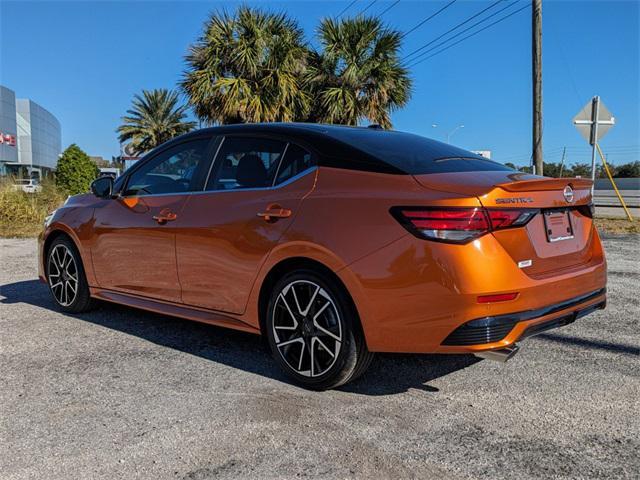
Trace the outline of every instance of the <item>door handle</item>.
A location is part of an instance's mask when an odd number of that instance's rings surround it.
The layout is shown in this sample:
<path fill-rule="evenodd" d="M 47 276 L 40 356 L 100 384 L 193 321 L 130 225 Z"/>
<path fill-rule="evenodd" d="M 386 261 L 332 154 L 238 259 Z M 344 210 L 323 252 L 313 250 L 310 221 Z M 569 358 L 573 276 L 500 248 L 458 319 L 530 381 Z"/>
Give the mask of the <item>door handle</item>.
<path fill-rule="evenodd" d="M 168 221 L 172 221 L 176 219 L 177 215 L 169 210 L 170 209 L 164 209 L 159 212 L 159 214 L 152 217 L 158 224 L 163 225 L 167 223 Z"/>
<path fill-rule="evenodd" d="M 269 205 L 266 211 L 258 213 L 257 216 L 261 217 L 267 222 L 272 223 L 282 218 L 287 218 L 292 215 L 292 211 L 289 209 L 283 208 L 279 205 Z"/>

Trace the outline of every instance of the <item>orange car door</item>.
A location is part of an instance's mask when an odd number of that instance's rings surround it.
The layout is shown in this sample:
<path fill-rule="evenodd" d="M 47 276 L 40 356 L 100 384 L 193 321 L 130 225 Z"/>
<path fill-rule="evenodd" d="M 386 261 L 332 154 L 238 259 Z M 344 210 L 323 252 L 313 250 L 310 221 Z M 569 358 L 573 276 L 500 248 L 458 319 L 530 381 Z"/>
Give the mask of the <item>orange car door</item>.
<path fill-rule="evenodd" d="M 226 137 L 221 145 L 204 193 L 191 196 L 182 212 L 182 224 L 185 228 L 177 234 L 176 249 L 183 300 L 186 304 L 238 314 L 244 311 L 251 288 L 261 265 L 293 220 L 303 197 L 313 189 L 316 173 L 313 156 L 302 148 L 279 140 L 245 137 Z"/>
<path fill-rule="evenodd" d="M 121 194 L 116 198 L 106 200 L 94 210 L 94 236 L 91 249 L 93 265 L 99 287 L 180 303 L 180 293 L 175 254 L 175 235 L 189 192 L 202 187 L 205 175 L 202 170 L 207 169 L 210 142 L 209 138 L 199 138 L 168 147 L 137 167 L 128 178 Z"/>

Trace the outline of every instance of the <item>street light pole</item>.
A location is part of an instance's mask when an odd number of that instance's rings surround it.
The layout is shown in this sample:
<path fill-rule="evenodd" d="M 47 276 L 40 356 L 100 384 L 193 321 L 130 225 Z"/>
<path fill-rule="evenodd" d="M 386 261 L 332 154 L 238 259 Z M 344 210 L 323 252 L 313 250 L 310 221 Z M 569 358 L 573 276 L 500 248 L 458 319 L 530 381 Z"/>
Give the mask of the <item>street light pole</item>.
<path fill-rule="evenodd" d="M 457 131 L 462 128 L 464 128 L 464 125 L 461 124 L 456 127 L 450 132 L 447 134 L 446 139 L 446 143 L 449 144 L 451 136 Z"/>

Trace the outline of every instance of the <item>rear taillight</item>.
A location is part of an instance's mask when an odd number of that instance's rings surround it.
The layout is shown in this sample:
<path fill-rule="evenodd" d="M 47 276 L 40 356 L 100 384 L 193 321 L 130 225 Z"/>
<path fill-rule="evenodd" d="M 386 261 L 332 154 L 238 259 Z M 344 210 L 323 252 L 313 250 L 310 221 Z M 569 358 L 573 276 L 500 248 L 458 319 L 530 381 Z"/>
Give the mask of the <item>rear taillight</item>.
<path fill-rule="evenodd" d="M 427 239 L 463 243 L 482 235 L 489 231 L 489 225 L 487 216 L 482 208 L 459 209 L 408 209 L 400 208 L 395 211 L 395 215 L 405 227 L 418 236 Z"/>
<path fill-rule="evenodd" d="M 391 209 L 392 215 L 408 230 L 419 238 L 452 243 L 466 243 L 491 231 L 500 229 L 523 226 L 536 214 L 538 210 L 522 209 L 486 209 L 481 207 L 469 208 L 404 207 L 395 207 Z"/>
<path fill-rule="evenodd" d="M 504 209 L 486 209 L 492 225 L 492 229 L 495 230 L 512 227 L 521 226 L 527 223 L 538 212 L 534 210 Z"/>

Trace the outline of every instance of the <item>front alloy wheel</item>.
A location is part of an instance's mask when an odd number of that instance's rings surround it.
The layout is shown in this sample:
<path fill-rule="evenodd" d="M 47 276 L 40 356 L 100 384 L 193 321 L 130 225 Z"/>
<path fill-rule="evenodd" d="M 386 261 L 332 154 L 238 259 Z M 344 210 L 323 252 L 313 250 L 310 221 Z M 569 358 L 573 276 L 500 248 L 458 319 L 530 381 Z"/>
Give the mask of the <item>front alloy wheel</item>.
<path fill-rule="evenodd" d="M 78 268 L 75 260 L 69 248 L 63 244 L 58 244 L 50 251 L 48 266 L 48 280 L 51 291 L 55 299 L 60 306 L 67 307 L 73 303 L 78 293 Z"/>
<path fill-rule="evenodd" d="M 65 236 L 58 236 L 48 249 L 45 266 L 48 285 L 56 303 L 63 311 L 77 313 L 89 310 L 93 304 L 80 255 L 73 242 Z"/>
<path fill-rule="evenodd" d="M 309 388 L 320 389 L 332 388 L 347 382 L 364 371 L 373 356 L 366 349 L 357 321 L 355 310 L 342 290 L 336 290 L 323 276 L 314 272 L 300 271 L 286 276 L 275 286 L 269 306 L 267 322 L 267 336 L 275 359 L 288 375 L 301 384 Z"/>

